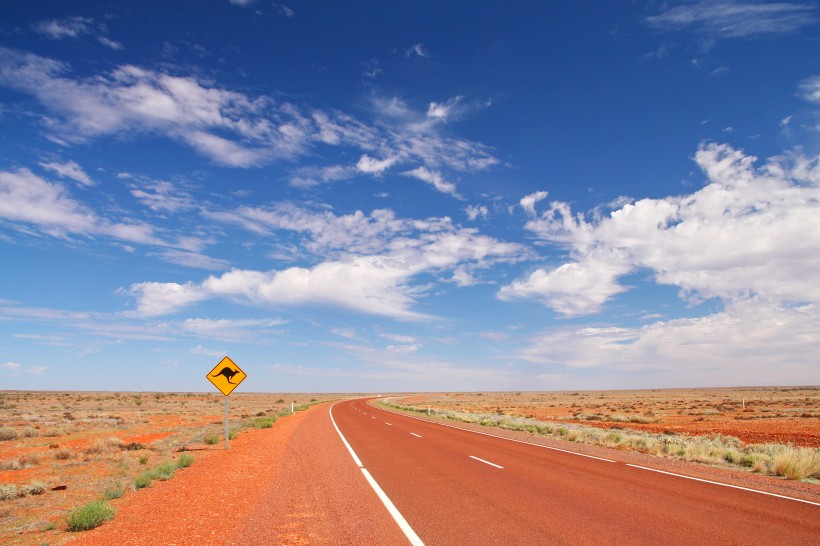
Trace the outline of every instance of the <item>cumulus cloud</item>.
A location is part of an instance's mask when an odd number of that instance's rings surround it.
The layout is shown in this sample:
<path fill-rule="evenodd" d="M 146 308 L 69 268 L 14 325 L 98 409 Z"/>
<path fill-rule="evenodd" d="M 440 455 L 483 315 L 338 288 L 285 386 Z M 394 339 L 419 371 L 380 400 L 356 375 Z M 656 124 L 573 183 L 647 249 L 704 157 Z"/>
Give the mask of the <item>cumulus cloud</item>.
<path fill-rule="evenodd" d="M 791 3 L 741 2 L 733 0 L 723 1 L 701 0 L 702 1 L 667 8 L 660 14 L 647 17 L 646 22 L 651 26 L 660 30 L 681 30 L 690 29 L 713 38 L 746 38 L 769 34 L 787 34 L 812 24 L 817 20 L 814 6 L 809 4 Z"/>
<path fill-rule="evenodd" d="M 726 302 L 753 298 L 773 302 L 820 302 L 820 231 L 814 229 L 820 208 L 820 157 L 808 158 L 795 154 L 772 159 L 760 169 L 755 169 L 756 158 L 726 145 L 712 143 L 701 146 L 694 157 L 710 182 L 693 194 L 659 199 L 644 199 L 627 204 L 607 216 L 586 220 L 582 214 L 573 215 L 568 204 L 554 201 L 548 210 L 525 225 L 543 240 L 569 249 L 572 260 L 554 268 L 543 268 L 500 289 L 499 298 L 536 298 L 563 315 L 576 315 L 597 312 L 605 302 L 626 289 L 617 279 L 637 270 L 650 270 L 657 283 L 679 287 L 681 296 L 695 302 L 717 297 Z"/>
<path fill-rule="evenodd" d="M 148 316 L 168 314 L 204 299 L 221 298 L 245 304 L 268 306 L 331 305 L 363 313 L 413 320 L 429 318 L 411 308 L 427 288 L 413 283 L 414 278 L 422 274 L 457 269 L 468 264 L 473 268 L 483 268 L 502 261 L 516 261 L 525 251 L 520 245 L 501 242 L 468 229 L 453 226 L 448 219 L 418 221 L 396 220 L 390 211 L 375 211 L 369 217 L 360 212 L 344 216 L 336 216 L 331 213 L 314 213 L 290 206 L 276 210 L 245 209 L 236 221 L 247 222 L 250 229 L 270 229 L 300 231 L 311 237 L 304 245 L 331 257 L 314 266 L 264 271 L 235 269 L 218 276 L 212 276 L 199 283 L 137 283 L 125 292 L 137 298 L 137 314 Z M 353 253 L 354 248 L 366 254 Z M 229 221 L 226 217 L 214 216 Z"/>
<path fill-rule="evenodd" d="M 479 218 L 487 219 L 489 212 L 487 207 L 482 205 L 469 205 L 465 208 L 465 212 L 469 220 L 474 221 Z"/>
<path fill-rule="evenodd" d="M 788 307 L 745 301 L 734 301 L 724 311 L 701 317 L 654 322 L 641 327 L 571 327 L 555 329 L 536 335 L 516 356 L 524 360 L 543 365 L 549 370 L 568 374 L 573 379 L 585 369 L 595 369 L 600 382 L 596 388 L 704 386 L 736 386 L 740 376 L 751 384 L 790 384 L 815 383 L 820 381 L 820 371 L 816 364 L 816 356 L 820 350 L 820 316 L 816 305 Z"/>
<path fill-rule="evenodd" d="M 539 191 L 532 194 L 530 194 L 520 199 L 519 203 L 522 208 L 531 216 L 535 216 L 535 205 L 539 202 L 543 200 L 548 196 L 548 192 L 544 191 Z"/>

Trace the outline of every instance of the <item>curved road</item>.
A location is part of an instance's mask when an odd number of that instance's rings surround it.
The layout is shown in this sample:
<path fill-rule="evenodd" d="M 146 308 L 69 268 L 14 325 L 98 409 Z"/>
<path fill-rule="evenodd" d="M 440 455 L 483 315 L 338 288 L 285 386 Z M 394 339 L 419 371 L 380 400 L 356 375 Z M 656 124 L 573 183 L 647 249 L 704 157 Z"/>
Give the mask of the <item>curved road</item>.
<path fill-rule="evenodd" d="M 698 481 L 619 463 L 455 429 L 371 407 L 363 399 L 334 404 L 330 416 L 365 468 L 369 472 L 421 541 L 427 544 L 640 544 L 659 543 L 682 544 L 820 544 L 820 505 Z"/>

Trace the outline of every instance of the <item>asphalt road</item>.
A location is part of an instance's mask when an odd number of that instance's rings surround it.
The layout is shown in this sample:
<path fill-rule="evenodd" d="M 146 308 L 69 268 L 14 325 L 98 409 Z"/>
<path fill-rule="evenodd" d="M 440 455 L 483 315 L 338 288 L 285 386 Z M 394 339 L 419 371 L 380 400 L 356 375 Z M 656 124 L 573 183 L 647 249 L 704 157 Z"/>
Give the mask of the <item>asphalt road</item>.
<path fill-rule="evenodd" d="M 421 541 L 428 545 L 501 544 L 507 545 L 564 544 L 820 544 L 820 506 L 750 491 L 687 479 L 619 463 L 507 440 L 442 426 L 381 410 L 358 400 L 336 403 L 331 411 L 337 427 L 367 470 Z"/>

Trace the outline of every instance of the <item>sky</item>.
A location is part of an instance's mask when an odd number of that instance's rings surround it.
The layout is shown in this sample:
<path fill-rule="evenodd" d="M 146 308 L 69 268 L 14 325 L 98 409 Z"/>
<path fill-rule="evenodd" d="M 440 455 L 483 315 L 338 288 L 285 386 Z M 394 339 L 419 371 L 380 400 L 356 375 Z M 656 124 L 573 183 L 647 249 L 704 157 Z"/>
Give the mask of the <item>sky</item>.
<path fill-rule="evenodd" d="M 815 2 L 659 1 L 439 2 L 217 0 L 38 2 L 7 0 L 0 13 L 0 390 L 215 391 L 204 376 L 227 354 L 248 376 L 236 392 L 353 392 L 619 389 L 820 384 L 820 6 Z"/>

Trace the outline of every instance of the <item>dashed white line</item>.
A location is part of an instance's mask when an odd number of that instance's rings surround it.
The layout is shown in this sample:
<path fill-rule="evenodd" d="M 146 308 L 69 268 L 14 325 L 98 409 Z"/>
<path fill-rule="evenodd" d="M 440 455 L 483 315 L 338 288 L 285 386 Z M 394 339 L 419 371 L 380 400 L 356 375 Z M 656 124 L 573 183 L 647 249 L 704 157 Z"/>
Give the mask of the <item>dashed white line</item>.
<path fill-rule="evenodd" d="M 329 414 L 334 427 L 357 465 L 360 469 L 370 485 L 407 538 L 413 546 L 424 546 L 423 542 L 415 532 L 372 476 L 364 466 L 338 427 L 333 417 L 332 410 L 335 405 L 335 403 L 330 406 Z"/>
<path fill-rule="evenodd" d="M 505 468 L 504 467 L 488 461 L 471 455 L 469 457 L 473 459 L 481 462 L 494 467 L 501 469 Z"/>
<path fill-rule="evenodd" d="M 383 411 L 408 418 L 462 431 L 491 437 L 536 447 L 565 453 L 602 461 L 611 463 L 615 463 L 614 460 L 563 449 L 505 437 L 483 432 L 462 428 L 444 423 L 431 421 L 413 416 L 404 414 L 383 408 L 375 408 Z"/>
<path fill-rule="evenodd" d="M 413 433 L 411 432 L 410 434 L 416 437 L 421 438 L 422 438 L 422 436 L 415 433 Z"/>

